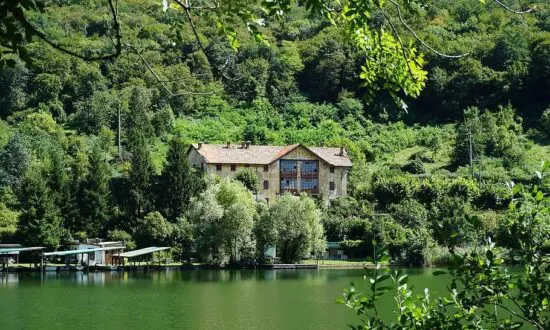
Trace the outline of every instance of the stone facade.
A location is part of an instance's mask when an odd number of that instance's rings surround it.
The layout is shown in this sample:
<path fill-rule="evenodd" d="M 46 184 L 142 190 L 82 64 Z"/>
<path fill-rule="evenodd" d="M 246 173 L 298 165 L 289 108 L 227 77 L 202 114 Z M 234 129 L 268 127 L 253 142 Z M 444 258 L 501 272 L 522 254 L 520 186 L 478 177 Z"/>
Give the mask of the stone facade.
<path fill-rule="evenodd" d="M 255 197 L 259 200 L 263 199 L 269 202 L 274 200 L 283 193 L 288 192 L 295 194 L 306 192 L 312 195 L 321 197 L 326 201 L 347 195 L 347 177 L 351 162 L 342 149 L 336 148 L 319 148 L 311 149 L 301 145 L 296 145 L 284 147 L 264 147 L 273 149 L 273 154 L 270 158 L 267 153 L 254 157 L 248 160 L 244 152 L 242 157 L 231 158 L 232 163 L 224 163 L 229 156 L 216 153 L 214 145 L 197 145 L 190 147 L 188 154 L 188 160 L 191 165 L 204 171 L 208 174 L 223 177 L 233 177 L 241 168 L 249 168 L 255 171 L 258 175 L 260 186 L 258 193 Z M 326 157 L 320 157 L 321 151 L 325 155 L 334 150 L 332 158 Z M 252 151 L 263 146 L 252 146 Z M 344 158 L 335 160 L 333 158 L 338 156 Z M 228 148 L 229 144 L 218 148 Z M 238 153 L 239 147 L 233 149 Z M 205 150 L 202 154 L 201 147 Z"/>

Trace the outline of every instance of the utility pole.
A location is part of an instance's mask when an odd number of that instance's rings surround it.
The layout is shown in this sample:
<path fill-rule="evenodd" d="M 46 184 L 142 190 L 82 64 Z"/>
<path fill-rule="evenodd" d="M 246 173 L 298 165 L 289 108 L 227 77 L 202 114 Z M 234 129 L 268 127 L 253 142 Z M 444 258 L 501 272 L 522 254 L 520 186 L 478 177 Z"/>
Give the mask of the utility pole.
<path fill-rule="evenodd" d="M 122 155 L 121 138 L 121 117 L 120 104 L 118 107 L 118 145 L 119 159 L 122 159 Z"/>
<path fill-rule="evenodd" d="M 472 137 L 472 133 L 470 128 L 468 133 L 469 141 L 469 159 L 471 175 L 472 179 L 474 178 L 474 173 L 473 158 L 473 154 Z"/>

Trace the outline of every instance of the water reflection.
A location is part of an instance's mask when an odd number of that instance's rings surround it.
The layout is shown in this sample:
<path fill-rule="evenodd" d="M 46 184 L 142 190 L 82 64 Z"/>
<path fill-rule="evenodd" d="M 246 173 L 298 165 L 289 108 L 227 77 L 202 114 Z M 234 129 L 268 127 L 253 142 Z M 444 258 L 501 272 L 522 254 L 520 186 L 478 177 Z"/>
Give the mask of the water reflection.
<path fill-rule="evenodd" d="M 124 285 L 135 282 L 150 283 L 157 285 L 163 285 L 172 283 L 176 281 L 206 283 L 219 282 L 274 281 L 300 281 L 319 282 L 332 281 L 349 276 L 362 276 L 363 270 L 294 270 L 290 269 L 276 270 L 222 270 L 207 269 L 203 270 L 140 271 L 86 272 L 82 271 L 68 272 L 22 273 L 0 273 L 0 287 L 16 287 L 20 281 L 24 281 L 28 284 L 33 283 L 63 282 L 67 284 L 82 286 Z"/>

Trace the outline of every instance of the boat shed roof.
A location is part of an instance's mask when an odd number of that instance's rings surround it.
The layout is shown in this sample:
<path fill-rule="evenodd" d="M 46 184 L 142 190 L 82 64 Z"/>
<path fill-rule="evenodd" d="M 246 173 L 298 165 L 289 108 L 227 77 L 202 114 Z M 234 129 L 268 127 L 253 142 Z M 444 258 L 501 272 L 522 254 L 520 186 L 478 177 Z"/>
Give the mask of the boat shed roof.
<path fill-rule="evenodd" d="M 68 255 L 81 254 L 97 252 L 103 251 L 118 250 L 122 249 L 122 247 L 106 247 L 102 248 L 82 249 L 75 250 L 59 251 L 51 252 L 47 252 L 42 255 L 46 256 L 63 256 Z"/>
<path fill-rule="evenodd" d="M 5 254 L 16 254 L 20 252 L 29 251 L 43 250 L 45 248 L 43 247 L 16 247 L 12 248 L 0 248 L 0 255 Z"/>
<path fill-rule="evenodd" d="M 137 250 L 122 253 L 118 254 L 118 257 L 127 258 L 131 258 L 143 255 L 152 253 L 166 250 L 171 249 L 168 247 L 150 247 Z"/>

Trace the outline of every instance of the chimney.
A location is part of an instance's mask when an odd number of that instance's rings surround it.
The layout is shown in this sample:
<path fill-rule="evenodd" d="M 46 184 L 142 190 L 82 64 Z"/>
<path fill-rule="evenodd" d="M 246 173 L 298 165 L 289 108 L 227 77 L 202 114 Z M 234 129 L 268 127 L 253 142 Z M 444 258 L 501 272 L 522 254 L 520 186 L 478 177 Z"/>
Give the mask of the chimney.
<path fill-rule="evenodd" d="M 226 145 L 226 148 L 229 149 L 231 148 L 231 142 L 228 141 Z"/>
<path fill-rule="evenodd" d="M 251 144 L 251 141 L 246 141 L 245 144 L 246 149 L 250 149 L 249 148 Z"/>
<path fill-rule="evenodd" d="M 201 149 L 203 144 L 203 142 L 199 142 L 198 144 L 198 148 L 196 149 Z"/>
<path fill-rule="evenodd" d="M 244 140 L 241 145 L 241 149 L 245 149 L 246 147 L 246 143 Z"/>
<path fill-rule="evenodd" d="M 344 147 L 340 147 L 340 154 L 339 155 L 343 157 L 344 155 L 345 157 L 345 148 Z"/>

